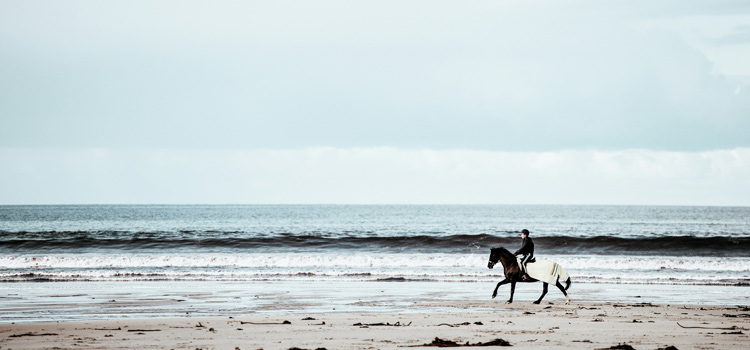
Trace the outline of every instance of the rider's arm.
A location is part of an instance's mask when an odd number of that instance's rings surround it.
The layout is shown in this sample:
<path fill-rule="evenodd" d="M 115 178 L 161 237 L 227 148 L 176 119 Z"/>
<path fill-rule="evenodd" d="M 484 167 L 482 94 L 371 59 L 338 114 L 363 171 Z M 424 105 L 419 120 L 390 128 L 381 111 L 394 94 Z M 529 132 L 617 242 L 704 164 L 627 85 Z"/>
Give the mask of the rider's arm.
<path fill-rule="evenodd" d="M 517 250 L 514 254 L 515 255 L 524 254 L 525 250 L 526 250 L 528 245 L 528 241 L 526 240 L 524 240 L 521 248 Z"/>

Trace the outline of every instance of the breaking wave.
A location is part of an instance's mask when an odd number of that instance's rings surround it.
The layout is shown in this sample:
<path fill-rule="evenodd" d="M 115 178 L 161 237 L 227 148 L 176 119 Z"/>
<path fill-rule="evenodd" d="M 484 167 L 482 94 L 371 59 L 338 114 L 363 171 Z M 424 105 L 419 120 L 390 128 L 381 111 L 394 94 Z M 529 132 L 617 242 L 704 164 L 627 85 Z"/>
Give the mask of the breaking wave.
<path fill-rule="evenodd" d="M 11 253 L 54 251 L 126 250 L 130 251 L 153 250 L 185 250 L 228 251 L 246 252 L 261 249 L 270 249 L 276 251 L 310 250 L 412 252 L 465 253 L 501 246 L 512 248 L 519 244 L 518 237 L 503 237 L 487 234 L 385 236 L 354 234 L 268 234 L 258 235 L 234 232 L 193 232 L 159 233 L 140 232 L 136 233 L 118 232 L 66 232 L 46 231 L 42 232 L 0 232 L 6 238 L 0 241 L 0 252 Z M 533 237 L 538 250 L 552 254 L 576 254 L 603 255 L 636 253 L 640 255 L 691 256 L 726 256 L 750 257 L 750 237 L 711 237 L 677 236 L 639 237 L 630 238 L 607 236 L 599 236 L 586 238 L 566 236 Z"/>

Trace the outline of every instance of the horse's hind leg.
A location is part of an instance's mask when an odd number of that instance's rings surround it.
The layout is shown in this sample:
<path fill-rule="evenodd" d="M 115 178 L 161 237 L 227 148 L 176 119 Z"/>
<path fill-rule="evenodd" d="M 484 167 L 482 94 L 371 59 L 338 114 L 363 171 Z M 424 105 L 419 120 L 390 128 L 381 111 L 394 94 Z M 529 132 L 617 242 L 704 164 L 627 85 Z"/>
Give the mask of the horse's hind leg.
<path fill-rule="evenodd" d="M 566 304 L 570 304 L 571 300 L 571 299 L 568 295 L 564 286 L 558 280 L 556 283 L 556 285 L 564 295 L 566 298 Z"/>
<path fill-rule="evenodd" d="M 532 303 L 536 304 L 539 304 L 548 292 L 548 283 L 544 282 L 543 283 L 543 290 L 541 295 L 538 300 L 537 300 Z"/>

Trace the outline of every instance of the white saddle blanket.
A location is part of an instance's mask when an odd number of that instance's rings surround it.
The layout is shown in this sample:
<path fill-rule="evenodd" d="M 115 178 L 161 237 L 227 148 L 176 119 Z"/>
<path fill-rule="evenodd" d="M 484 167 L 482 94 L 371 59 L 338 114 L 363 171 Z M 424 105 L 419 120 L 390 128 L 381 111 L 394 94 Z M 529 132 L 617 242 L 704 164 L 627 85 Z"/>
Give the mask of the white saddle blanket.
<path fill-rule="evenodd" d="M 532 263 L 526 263 L 527 274 L 534 279 L 554 285 L 555 285 L 560 277 L 563 281 L 567 280 L 568 276 L 567 272 L 559 264 L 546 260 L 536 259 L 536 262 Z M 520 265 L 520 259 L 518 259 Z"/>

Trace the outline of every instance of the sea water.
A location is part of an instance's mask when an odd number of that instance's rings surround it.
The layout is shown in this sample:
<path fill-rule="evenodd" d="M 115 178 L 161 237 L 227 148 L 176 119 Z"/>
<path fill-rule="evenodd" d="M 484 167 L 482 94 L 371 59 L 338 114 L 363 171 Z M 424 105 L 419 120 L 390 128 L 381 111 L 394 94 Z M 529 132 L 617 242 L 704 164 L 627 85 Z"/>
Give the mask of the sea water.
<path fill-rule="evenodd" d="M 0 321 L 196 314 L 218 315 L 252 313 L 335 311 L 401 312 L 416 310 L 414 300 L 486 300 L 502 276 L 502 268 L 486 269 L 490 248 L 502 246 L 514 252 L 520 245 L 520 230 L 529 229 L 536 246 L 535 256 L 562 264 L 572 277 L 571 295 L 589 300 L 719 304 L 750 304 L 750 207 L 575 206 L 331 205 L 228 205 L 224 206 L 178 205 L 93 205 L 89 206 L 0 206 L 0 301 Z M 536 300 L 542 287 L 526 284 L 518 287 L 516 300 Z M 562 297 L 553 286 L 547 298 Z M 289 294 L 289 304 L 278 302 Z"/>

